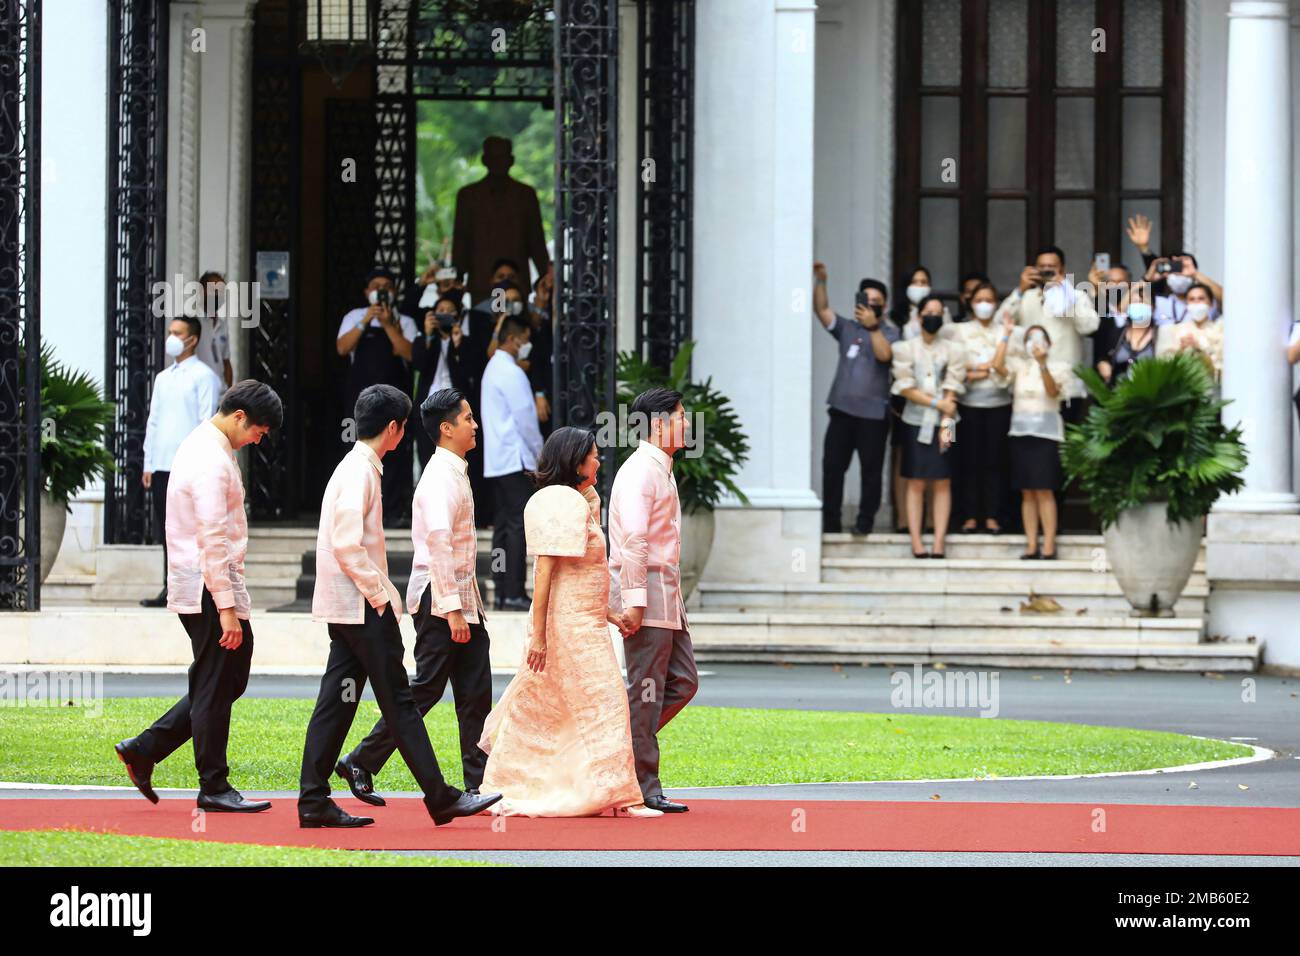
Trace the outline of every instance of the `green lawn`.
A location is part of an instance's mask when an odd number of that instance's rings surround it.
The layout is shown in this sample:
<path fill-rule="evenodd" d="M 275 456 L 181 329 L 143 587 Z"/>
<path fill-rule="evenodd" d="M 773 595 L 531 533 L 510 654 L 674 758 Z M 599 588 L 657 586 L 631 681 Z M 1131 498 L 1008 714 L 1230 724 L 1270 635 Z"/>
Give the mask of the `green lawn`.
<path fill-rule="evenodd" d="M 1250 755 L 1251 748 L 1168 733 L 1042 722 L 921 715 L 742 709 L 690 706 L 661 733 L 663 781 L 667 787 L 896 779 L 987 777 L 1128 771 Z M 98 717 L 78 707 L 0 708 L 0 781 L 23 781 L 77 785 L 129 785 L 111 745 L 140 731 L 174 702 L 166 698 L 115 698 L 104 700 Z M 235 704 L 229 751 L 232 784 L 243 790 L 297 790 L 305 729 L 313 704 L 312 700 L 247 698 Z M 461 783 L 454 709 L 446 701 L 433 709 L 425 721 L 449 782 Z M 197 787 L 191 749 L 188 744 L 155 769 L 154 784 L 161 787 Z M 398 754 L 376 779 L 382 793 L 418 789 Z M 362 701 L 346 747 L 351 747 L 369 730 L 379 713 L 373 701 Z"/>
<path fill-rule="evenodd" d="M 73 831 L 55 830 L 51 831 L 0 831 L 0 858 L 5 866 L 134 866 L 157 867 L 163 861 L 165 866 L 225 866 L 229 867 L 270 866 L 485 866 L 489 864 L 436 857 L 412 856 L 374 852 L 210 842 Z"/>

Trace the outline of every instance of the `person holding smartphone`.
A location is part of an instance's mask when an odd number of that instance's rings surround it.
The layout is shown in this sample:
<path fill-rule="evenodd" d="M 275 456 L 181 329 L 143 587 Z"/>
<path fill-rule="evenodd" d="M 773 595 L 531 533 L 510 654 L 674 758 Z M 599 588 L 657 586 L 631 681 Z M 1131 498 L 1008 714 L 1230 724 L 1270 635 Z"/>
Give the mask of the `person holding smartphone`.
<path fill-rule="evenodd" d="M 852 320 L 838 314 L 828 306 L 827 271 L 823 262 L 814 263 L 813 313 L 838 343 L 839 356 L 835 377 L 827 398 L 829 421 L 824 440 L 823 463 L 823 532 L 841 532 L 844 476 L 856 451 L 858 456 L 861 482 L 859 508 L 853 533 L 864 535 L 870 533 L 882 498 L 885 449 L 889 426 L 890 365 L 893 345 L 901 338 L 897 327 L 883 318 L 888 307 L 888 288 L 879 280 L 864 278 L 859 284 Z"/>

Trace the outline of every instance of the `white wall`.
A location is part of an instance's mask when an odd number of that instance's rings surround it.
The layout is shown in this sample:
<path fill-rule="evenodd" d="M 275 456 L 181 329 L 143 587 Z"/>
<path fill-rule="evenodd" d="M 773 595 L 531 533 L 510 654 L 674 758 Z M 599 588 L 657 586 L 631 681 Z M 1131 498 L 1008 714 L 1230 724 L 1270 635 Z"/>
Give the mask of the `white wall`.
<path fill-rule="evenodd" d="M 107 35 L 106 4 L 83 0 L 42 5 L 41 228 L 41 262 L 40 295 L 42 335 L 66 365 L 86 371 L 102 384 L 105 368 L 105 295 Z"/>
<path fill-rule="evenodd" d="M 829 274 L 828 290 L 831 308 L 850 316 L 858 281 L 870 275 L 892 287 L 891 253 L 894 134 L 893 117 L 895 41 L 893 4 L 887 0 L 821 0 L 817 10 L 816 123 L 814 138 L 814 258 L 826 263 Z M 837 366 L 837 346 L 809 310 L 801 319 L 808 329 L 812 353 L 812 398 L 809 417 L 811 435 L 810 464 L 814 489 L 820 497 L 822 443 L 828 420 L 825 401 Z M 845 479 L 845 522 L 855 520 L 860 487 L 859 468 L 856 456 Z M 811 289 L 811 262 L 805 264 L 808 284 Z M 878 517 L 885 516 L 888 487 Z"/>

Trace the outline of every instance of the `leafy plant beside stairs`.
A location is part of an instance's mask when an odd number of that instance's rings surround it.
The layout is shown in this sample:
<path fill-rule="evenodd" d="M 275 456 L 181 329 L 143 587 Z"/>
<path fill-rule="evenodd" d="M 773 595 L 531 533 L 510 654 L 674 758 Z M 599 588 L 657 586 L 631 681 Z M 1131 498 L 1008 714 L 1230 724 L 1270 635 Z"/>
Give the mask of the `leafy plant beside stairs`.
<path fill-rule="evenodd" d="M 652 387 L 664 387 L 680 392 L 690 425 L 689 439 L 699 444 L 676 458 L 673 468 L 683 512 L 689 514 L 702 510 L 712 511 L 727 492 L 746 505 L 749 501 L 733 480 L 748 456 L 749 444 L 728 398 L 712 387 L 711 377 L 701 382 L 692 382 L 688 374 L 690 358 L 694 343 L 688 340 L 682 344 L 667 373 L 645 361 L 633 352 L 620 352 L 617 367 L 618 390 L 617 400 L 621 408 L 629 408 L 636 395 Z M 636 446 L 620 436 L 618 458 L 620 465 Z"/>
<path fill-rule="evenodd" d="M 98 384 L 87 373 L 69 368 L 55 358 L 51 346 L 42 342 L 40 357 L 41 377 L 41 470 L 45 489 L 55 501 L 67 508 L 69 501 L 91 481 L 114 470 L 113 458 L 103 444 L 104 429 L 112 423 L 115 409 L 112 403 L 104 401 Z"/>
<path fill-rule="evenodd" d="M 1239 427 L 1225 428 L 1219 412 L 1230 402 L 1213 399 L 1211 378 L 1200 358 L 1187 351 L 1168 357 L 1143 359 L 1132 366 L 1131 374 L 1109 389 L 1094 369 L 1080 366 L 1075 370 L 1095 400 L 1084 422 L 1069 427 L 1061 452 L 1064 470 L 1088 497 L 1105 530 L 1116 522 L 1122 512 L 1148 503 L 1167 502 L 1166 517 L 1170 525 L 1206 516 L 1220 495 L 1233 493 L 1244 485 L 1240 474 L 1248 458 Z"/>

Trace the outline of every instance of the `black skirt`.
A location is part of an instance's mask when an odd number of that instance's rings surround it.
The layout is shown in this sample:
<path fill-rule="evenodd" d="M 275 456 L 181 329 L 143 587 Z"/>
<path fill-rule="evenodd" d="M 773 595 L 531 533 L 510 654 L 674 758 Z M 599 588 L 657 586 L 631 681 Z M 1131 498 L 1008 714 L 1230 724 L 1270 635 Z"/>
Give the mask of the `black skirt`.
<path fill-rule="evenodd" d="M 1063 472 L 1060 457 L 1060 442 L 1033 436 L 1012 436 L 1010 440 L 1011 472 L 1012 488 L 1018 490 L 1043 490 L 1060 491 L 1063 485 Z"/>
<path fill-rule="evenodd" d="M 930 444 L 922 444 L 919 440 L 920 427 L 900 421 L 902 436 L 902 455 L 900 473 L 902 477 L 911 479 L 940 480 L 952 478 L 952 451 L 944 453 L 940 452 L 940 426 L 936 423 Z"/>

